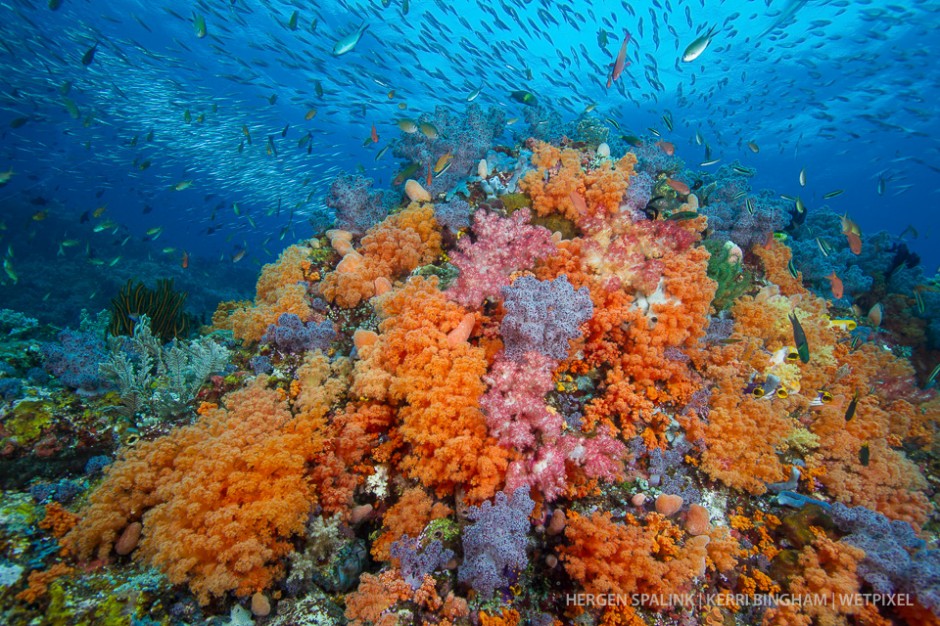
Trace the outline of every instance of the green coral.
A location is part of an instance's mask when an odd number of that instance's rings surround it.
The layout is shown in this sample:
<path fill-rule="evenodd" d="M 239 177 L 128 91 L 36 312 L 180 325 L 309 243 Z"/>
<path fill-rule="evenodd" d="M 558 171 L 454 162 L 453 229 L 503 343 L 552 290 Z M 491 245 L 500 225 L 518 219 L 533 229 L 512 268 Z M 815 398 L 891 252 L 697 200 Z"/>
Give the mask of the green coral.
<path fill-rule="evenodd" d="M 461 529 L 459 525 L 454 519 L 444 517 L 436 519 L 427 524 L 421 536 L 430 540 L 438 540 L 445 544 L 456 541 L 461 535 Z"/>
<path fill-rule="evenodd" d="M 730 307 L 736 299 L 750 290 L 753 285 L 753 275 L 742 265 L 741 261 L 730 262 L 730 247 L 726 246 L 725 242 L 713 240 L 705 240 L 705 246 L 711 255 L 708 263 L 707 272 L 708 277 L 716 282 L 718 286 L 712 303 L 716 311 L 722 311 Z"/>
<path fill-rule="evenodd" d="M 415 269 L 411 275 L 425 277 L 436 276 L 439 280 L 439 288 L 444 291 L 456 278 L 459 274 L 459 270 L 453 264 L 446 263 L 441 266 L 433 265 L 426 265 Z"/>
<path fill-rule="evenodd" d="M 583 115 L 576 119 L 573 137 L 576 141 L 582 141 L 594 147 L 609 140 L 610 127 L 595 116 Z"/>
<path fill-rule="evenodd" d="M 44 429 L 51 425 L 53 418 L 53 414 L 48 401 L 40 400 L 26 400 L 18 403 L 14 408 L 11 416 L 4 421 L 3 426 L 6 432 L 20 445 L 26 445 L 38 439 Z"/>
<path fill-rule="evenodd" d="M 557 213 L 544 216 L 535 216 L 529 221 L 533 225 L 542 226 L 553 232 L 559 232 L 563 239 L 572 239 L 578 235 L 579 231 L 575 223 L 571 220 Z"/>
<path fill-rule="evenodd" d="M 518 209 L 531 207 L 531 199 L 526 194 L 520 193 L 509 193 L 499 197 L 506 211 L 510 215 Z"/>

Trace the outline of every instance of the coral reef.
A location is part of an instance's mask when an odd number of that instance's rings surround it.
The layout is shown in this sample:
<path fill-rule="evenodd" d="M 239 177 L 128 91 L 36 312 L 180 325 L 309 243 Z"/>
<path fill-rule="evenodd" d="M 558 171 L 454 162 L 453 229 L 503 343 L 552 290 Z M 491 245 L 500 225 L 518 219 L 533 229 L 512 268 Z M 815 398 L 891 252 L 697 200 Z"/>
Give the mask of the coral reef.
<path fill-rule="evenodd" d="M 516 148 L 491 145 L 504 126 L 501 112 L 455 115 L 443 109 L 400 124 L 405 133 L 394 151 L 410 161 L 406 200 L 371 191 L 368 179 L 346 175 L 334 181 L 326 204 L 336 212 L 335 228 L 288 247 L 258 277 L 253 301 L 222 301 L 203 337 L 162 342 L 147 315 L 134 315 L 131 335 L 106 340 L 101 319 L 61 333 L 8 311 L 0 312 L 0 454 L 4 502 L 0 509 L 0 590 L 9 623 L 117 623 L 424 624 L 926 624 L 940 620 L 937 496 L 939 397 L 928 378 L 936 356 L 929 342 L 938 295 L 909 250 L 889 235 L 833 235 L 848 220 L 749 188 L 753 171 L 737 163 L 709 174 L 686 170 L 670 140 L 620 137 L 587 113 L 566 128 L 543 104 L 525 109 L 538 131 Z M 907 595 L 910 607 L 871 602 L 868 593 Z M 783 595 L 841 598 L 825 605 L 785 603 Z"/>

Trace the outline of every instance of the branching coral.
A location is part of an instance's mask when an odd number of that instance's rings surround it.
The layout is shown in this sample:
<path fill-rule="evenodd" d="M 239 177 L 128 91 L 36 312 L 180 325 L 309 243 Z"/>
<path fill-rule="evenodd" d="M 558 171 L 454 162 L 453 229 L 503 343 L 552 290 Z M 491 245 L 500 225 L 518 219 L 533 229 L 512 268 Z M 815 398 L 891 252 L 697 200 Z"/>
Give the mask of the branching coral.
<path fill-rule="evenodd" d="M 412 270 L 435 259 L 440 254 L 441 237 L 431 204 L 412 203 L 404 211 L 389 216 L 382 222 L 371 228 L 361 241 L 359 249 L 347 251 L 333 272 L 327 273 L 320 284 L 320 292 L 328 300 L 346 308 L 355 307 L 362 301 L 375 296 L 377 292 L 376 280 L 391 281 Z"/>

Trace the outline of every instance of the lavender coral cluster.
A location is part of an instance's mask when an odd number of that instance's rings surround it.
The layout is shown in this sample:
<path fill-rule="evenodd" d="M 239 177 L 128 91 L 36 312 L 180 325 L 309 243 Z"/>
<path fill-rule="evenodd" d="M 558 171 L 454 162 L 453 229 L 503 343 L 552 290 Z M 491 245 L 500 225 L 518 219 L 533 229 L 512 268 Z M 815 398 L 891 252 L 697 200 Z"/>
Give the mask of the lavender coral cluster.
<path fill-rule="evenodd" d="M 329 194 L 325 201 L 328 207 L 334 209 L 336 215 L 334 223 L 334 228 L 345 230 L 361 235 L 373 225 L 382 221 L 388 211 L 384 203 L 384 194 L 380 192 L 370 192 L 373 181 L 358 175 L 343 175 L 336 178 L 330 188 Z"/>
<path fill-rule="evenodd" d="M 102 380 L 99 374 L 99 365 L 105 361 L 107 354 L 104 339 L 87 332 L 65 329 L 58 334 L 58 343 L 46 343 L 41 348 L 45 369 L 67 387 L 87 392 L 94 392 L 102 386 Z"/>
<path fill-rule="evenodd" d="M 915 597 L 917 601 L 940 617 L 940 550 L 928 549 L 909 524 L 903 521 L 891 520 L 879 513 L 863 507 L 850 507 L 838 502 L 832 504 L 829 513 L 836 524 L 844 531 L 850 533 L 841 540 L 865 551 L 865 558 L 859 563 L 858 573 L 879 594 L 905 593 Z"/>
<path fill-rule="evenodd" d="M 279 316 L 276 324 L 271 324 L 261 339 L 261 342 L 272 346 L 282 353 L 287 354 L 301 354 L 308 351 L 318 350 L 326 352 L 332 342 L 336 337 L 336 333 L 331 322 L 325 320 L 319 323 L 313 322 L 303 322 L 296 314 L 284 313 Z"/>
<path fill-rule="evenodd" d="M 403 579 L 415 590 L 421 586 L 426 576 L 432 574 L 437 570 L 443 568 L 454 556 L 454 551 L 444 548 L 440 540 L 433 540 L 422 548 L 420 539 L 404 534 L 401 538 L 393 543 L 390 548 L 390 556 L 399 561 Z"/>
<path fill-rule="evenodd" d="M 450 168 L 433 179 L 428 191 L 432 194 L 442 193 L 449 190 L 470 173 L 475 172 L 477 163 L 491 147 L 495 138 L 502 134 L 505 127 L 505 112 L 495 107 L 485 111 L 477 104 L 470 104 L 463 116 L 456 115 L 444 106 L 438 106 L 433 115 L 422 116 L 418 121 L 432 123 L 438 131 L 438 138 L 431 138 L 420 132 L 404 134 L 393 151 L 397 157 L 419 164 L 435 163 L 444 155 L 451 154 Z"/>
<path fill-rule="evenodd" d="M 586 287 L 575 291 L 564 274 L 552 281 L 540 281 L 528 275 L 518 279 L 509 287 L 503 288 L 504 303 L 507 313 L 502 322 L 501 331 L 507 357 L 512 360 L 521 361 L 527 352 L 534 351 L 556 360 L 562 360 L 568 357 L 570 340 L 580 336 L 579 326 L 593 316 L 593 306 Z"/>
<path fill-rule="evenodd" d="M 789 223 L 792 204 L 782 199 L 769 189 L 754 193 L 750 189 L 749 176 L 738 172 L 730 165 L 719 169 L 715 176 L 705 178 L 703 190 L 700 194 L 703 205 L 701 212 L 708 215 L 712 238 L 724 241 L 732 241 L 745 251 L 757 244 L 763 244 L 772 233 L 781 229 Z M 751 209 L 747 207 L 748 198 L 751 198 Z"/>
<path fill-rule="evenodd" d="M 491 597 L 496 590 L 511 585 L 510 577 L 527 566 L 528 560 L 526 552 L 527 536 L 530 526 L 529 517 L 535 505 L 526 488 L 517 488 L 510 498 L 503 492 L 496 493 L 495 502 L 484 501 L 481 506 L 468 508 L 467 517 L 475 522 L 466 528 L 463 535 L 464 560 L 458 571 L 458 581 L 469 585 L 484 597 Z"/>

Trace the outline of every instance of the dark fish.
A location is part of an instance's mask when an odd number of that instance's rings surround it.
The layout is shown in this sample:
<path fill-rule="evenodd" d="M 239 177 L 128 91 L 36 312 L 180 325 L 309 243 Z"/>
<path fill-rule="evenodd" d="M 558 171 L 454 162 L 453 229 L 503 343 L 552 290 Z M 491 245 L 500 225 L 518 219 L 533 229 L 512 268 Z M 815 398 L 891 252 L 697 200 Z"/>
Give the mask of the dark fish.
<path fill-rule="evenodd" d="M 519 90 L 521 91 L 514 91 L 510 93 L 510 97 L 514 100 L 528 106 L 537 106 L 537 99 L 531 92 L 525 91 Z"/>
<path fill-rule="evenodd" d="M 94 60 L 96 51 L 100 43 L 96 41 L 94 45 L 85 52 L 82 57 L 81 60 L 82 65 L 88 67 Z"/>
<path fill-rule="evenodd" d="M 856 390 L 849 404 L 845 414 L 845 421 L 847 422 L 852 420 L 855 414 L 857 405 L 859 398 L 859 394 L 858 390 Z"/>
<path fill-rule="evenodd" d="M 791 322 L 793 329 L 794 340 L 800 359 L 803 363 L 808 363 L 810 354 L 807 339 L 795 312 L 791 312 L 788 316 Z"/>
<path fill-rule="evenodd" d="M 9 124 L 11 128 L 16 129 L 20 128 L 30 121 L 30 117 L 19 117 L 12 120 Z"/>
<path fill-rule="evenodd" d="M 862 466 L 868 467 L 870 460 L 870 451 L 869 444 L 866 443 L 861 446 L 859 453 L 859 460 Z"/>

